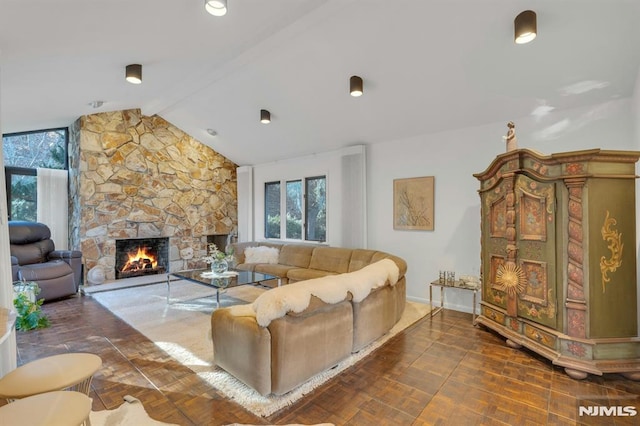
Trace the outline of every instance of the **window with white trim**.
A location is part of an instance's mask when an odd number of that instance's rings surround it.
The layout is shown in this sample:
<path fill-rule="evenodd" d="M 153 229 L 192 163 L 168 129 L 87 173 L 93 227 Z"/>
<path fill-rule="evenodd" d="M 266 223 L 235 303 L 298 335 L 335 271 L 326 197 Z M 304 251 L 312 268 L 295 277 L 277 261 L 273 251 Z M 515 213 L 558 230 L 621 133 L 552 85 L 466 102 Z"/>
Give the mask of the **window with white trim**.
<path fill-rule="evenodd" d="M 265 183 L 265 238 L 293 240 L 321 242 L 326 242 L 326 176 L 315 176 L 298 179 L 283 181 L 274 181 Z"/>

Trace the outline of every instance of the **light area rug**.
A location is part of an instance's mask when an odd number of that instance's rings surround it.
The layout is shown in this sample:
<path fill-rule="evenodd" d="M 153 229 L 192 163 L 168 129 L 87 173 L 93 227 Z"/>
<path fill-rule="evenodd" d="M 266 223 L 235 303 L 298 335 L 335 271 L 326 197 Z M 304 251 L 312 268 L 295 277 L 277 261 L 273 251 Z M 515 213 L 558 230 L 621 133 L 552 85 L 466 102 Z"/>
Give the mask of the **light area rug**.
<path fill-rule="evenodd" d="M 216 307 L 214 289 L 180 280 L 171 282 L 171 303 L 167 305 L 167 283 L 140 286 L 105 292 L 93 293 L 92 297 L 116 315 L 143 334 L 159 347 L 177 360 L 197 373 L 211 370 L 213 363 L 213 349 L 210 320 L 211 314 Z M 251 302 L 266 290 L 258 286 L 247 285 L 226 289 L 220 296 L 221 307 Z"/>
<path fill-rule="evenodd" d="M 165 283 L 92 294 L 94 298 L 109 310 L 142 333 L 159 347 L 229 398 L 233 400 L 255 415 L 266 417 L 292 404 L 319 386 L 364 358 L 398 333 L 428 314 L 430 310 L 429 305 L 407 301 L 404 314 L 398 323 L 384 336 L 341 362 L 335 367 L 313 377 L 295 389 L 282 396 L 263 396 L 225 371 L 214 366 L 214 351 L 211 338 L 210 316 L 215 308 L 215 292 L 211 289 L 183 281 L 178 281 L 171 284 L 171 304 L 166 304 L 167 288 Z M 265 289 L 248 285 L 231 288 L 221 295 L 221 307 L 254 301 Z"/>

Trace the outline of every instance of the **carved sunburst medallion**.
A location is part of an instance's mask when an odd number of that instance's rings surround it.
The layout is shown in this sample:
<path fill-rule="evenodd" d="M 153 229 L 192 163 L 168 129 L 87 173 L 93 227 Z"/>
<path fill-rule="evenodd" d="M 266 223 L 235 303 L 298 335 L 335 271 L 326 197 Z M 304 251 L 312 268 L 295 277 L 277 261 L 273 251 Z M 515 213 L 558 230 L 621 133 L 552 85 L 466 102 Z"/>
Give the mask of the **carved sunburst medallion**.
<path fill-rule="evenodd" d="M 496 272 L 496 283 L 498 288 L 511 296 L 515 296 L 515 295 L 523 292 L 526 286 L 526 277 L 524 272 L 521 267 L 516 265 L 512 262 L 507 262 L 507 263 L 499 266 Z"/>

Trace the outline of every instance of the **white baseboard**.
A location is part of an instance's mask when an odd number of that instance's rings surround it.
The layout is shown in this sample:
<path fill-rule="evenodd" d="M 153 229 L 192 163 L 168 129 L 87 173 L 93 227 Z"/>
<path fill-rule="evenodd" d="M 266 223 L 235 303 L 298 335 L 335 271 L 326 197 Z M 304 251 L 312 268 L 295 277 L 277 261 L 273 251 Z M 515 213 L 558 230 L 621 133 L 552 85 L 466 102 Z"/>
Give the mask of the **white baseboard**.
<path fill-rule="evenodd" d="M 472 314 L 473 312 L 472 307 L 464 305 L 454 304 L 449 303 L 445 300 L 443 308 Z M 429 299 L 410 296 L 407 296 L 407 300 L 414 302 L 426 304 L 430 304 Z M 440 306 L 440 301 L 435 299 L 433 307 L 435 308 Z"/>

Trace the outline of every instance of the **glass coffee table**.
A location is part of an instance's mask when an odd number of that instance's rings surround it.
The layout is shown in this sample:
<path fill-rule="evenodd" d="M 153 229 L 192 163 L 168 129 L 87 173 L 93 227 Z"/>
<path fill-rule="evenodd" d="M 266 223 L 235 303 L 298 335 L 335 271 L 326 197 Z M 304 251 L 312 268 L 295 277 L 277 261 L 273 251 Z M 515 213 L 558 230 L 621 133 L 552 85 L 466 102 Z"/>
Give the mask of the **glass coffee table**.
<path fill-rule="evenodd" d="M 249 271 L 233 270 L 226 274 L 216 275 L 212 274 L 210 269 L 196 269 L 167 273 L 167 304 L 170 304 L 171 276 L 204 286 L 216 289 L 216 307 L 219 308 L 220 304 L 220 291 L 229 288 L 245 285 L 255 285 L 260 284 L 265 281 L 277 280 L 278 286 L 281 286 L 281 280 L 279 277 L 261 273 Z"/>

